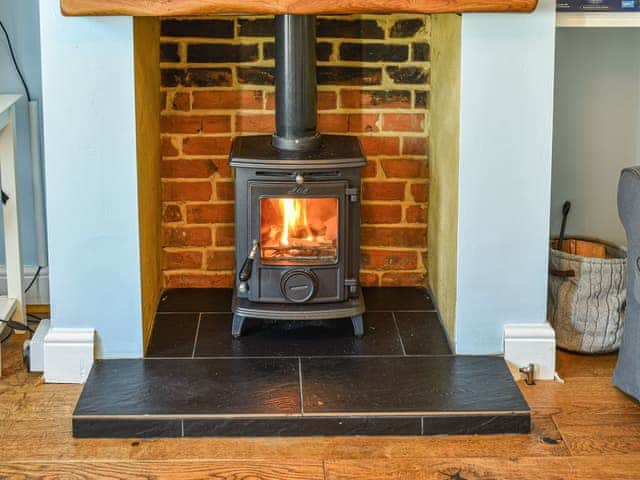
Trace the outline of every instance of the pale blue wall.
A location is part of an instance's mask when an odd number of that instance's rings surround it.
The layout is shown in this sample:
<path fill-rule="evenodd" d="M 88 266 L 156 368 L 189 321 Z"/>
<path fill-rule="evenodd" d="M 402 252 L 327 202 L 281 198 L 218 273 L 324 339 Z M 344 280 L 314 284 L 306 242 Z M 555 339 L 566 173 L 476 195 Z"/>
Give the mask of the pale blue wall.
<path fill-rule="evenodd" d="M 142 351 L 140 281 L 134 93 L 132 19 L 128 17 L 104 17 L 68 18 L 61 15 L 59 1 L 41 0 L 40 7 L 44 117 L 44 148 L 46 159 L 46 187 L 48 194 L 48 236 L 50 256 L 50 289 L 53 328 L 94 327 L 98 337 L 98 357 L 141 357 Z"/>
<path fill-rule="evenodd" d="M 484 14 L 462 15 L 461 117 L 460 132 L 458 264 L 456 347 L 458 353 L 499 353 L 503 351 L 504 324 L 545 322 L 547 275 L 553 101 L 555 17 L 555 3 L 551 0 L 541 0 L 534 14 Z"/>
<path fill-rule="evenodd" d="M 34 100 L 41 100 L 40 45 L 38 14 L 38 0 L 0 0 L 0 19 L 10 35 L 16 56 Z M 31 169 L 31 154 L 28 130 L 29 125 L 27 100 L 23 98 L 18 104 L 16 113 L 17 133 L 17 164 L 18 184 L 21 206 L 20 216 L 23 264 L 35 267 L 38 263 L 37 259 L 33 203 L 33 197 Z M 18 93 L 24 95 L 24 91 L 12 64 L 4 36 L 0 31 L 0 93 Z M 2 212 L 0 208 L 0 266 L 5 264 L 4 256 L 3 229 L 1 219 Z"/>
<path fill-rule="evenodd" d="M 586 235 L 626 245 L 626 236 L 617 212 L 617 189 L 620 172 L 625 167 L 640 164 L 640 28 L 561 28 L 557 34 L 556 61 L 556 83 L 551 216 L 552 233 L 558 236 L 562 217 L 562 205 L 567 199 L 573 203 L 567 224 L 567 234 L 572 235 Z"/>

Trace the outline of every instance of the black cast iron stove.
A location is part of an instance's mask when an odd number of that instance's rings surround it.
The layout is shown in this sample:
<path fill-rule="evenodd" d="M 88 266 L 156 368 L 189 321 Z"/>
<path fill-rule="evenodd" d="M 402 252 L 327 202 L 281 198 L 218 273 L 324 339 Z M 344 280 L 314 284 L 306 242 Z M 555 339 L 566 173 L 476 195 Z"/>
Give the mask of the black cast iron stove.
<path fill-rule="evenodd" d="M 365 307 L 359 283 L 360 169 L 367 164 L 357 137 L 317 134 L 316 49 L 315 16 L 283 15 L 276 17 L 276 133 L 272 136 L 245 136 L 234 139 L 230 155 L 230 163 L 235 172 L 235 206 L 236 282 L 233 303 L 233 320 L 232 335 L 241 336 L 244 320 L 249 317 L 277 320 L 315 320 L 351 318 L 356 336 L 363 336 L 364 330 L 362 315 Z"/>

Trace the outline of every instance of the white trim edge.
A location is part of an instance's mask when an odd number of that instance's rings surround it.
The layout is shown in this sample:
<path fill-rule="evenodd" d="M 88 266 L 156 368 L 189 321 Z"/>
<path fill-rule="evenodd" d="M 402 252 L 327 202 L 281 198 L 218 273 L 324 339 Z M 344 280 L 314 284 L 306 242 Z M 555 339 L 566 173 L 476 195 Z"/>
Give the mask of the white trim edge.
<path fill-rule="evenodd" d="M 94 346 L 95 330 L 90 328 L 61 328 L 51 327 L 44 338 L 44 379 L 46 383 L 84 383 L 93 364 L 94 358 Z"/>
<path fill-rule="evenodd" d="M 582 12 L 557 12 L 556 26 L 560 28 L 571 27 L 602 27 L 606 28 L 615 27 L 636 27 L 640 26 L 640 12 L 633 11 L 619 12 L 593 12 L 586 11 Z"/>
<path fill-rule="evenodd" d="M 515 378 L 522 379 L 519 369 L 533 363 L 535 368 L 535 378 L 542 380 L 553 380 L 555 376 L 555 332 L 548 322 L 538 324 L 513 324 L 504 326 L 504 357 Z"/>
<path fill-rule="evenodd" d="M 50 319 L 44 319 L 39 322 L 35 332 L 31 337 L 29 359 L 29 372 L 44 372 L 44 349 L 46 336 L 50 328 L 51 328 Z"/>

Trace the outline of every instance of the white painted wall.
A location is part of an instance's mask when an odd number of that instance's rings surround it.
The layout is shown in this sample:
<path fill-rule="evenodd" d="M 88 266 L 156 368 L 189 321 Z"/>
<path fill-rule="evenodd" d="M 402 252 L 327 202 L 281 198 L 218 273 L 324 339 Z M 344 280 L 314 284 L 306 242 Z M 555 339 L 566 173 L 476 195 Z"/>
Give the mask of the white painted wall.
<path fill-rule="evenodd" d="M 39 101 L 41 97 L 40 42 L 38 0 L 0 0 L 0 19 L 6 28 L 11 39 L 17 59 L 33 98 Z M 31 157 L 29 134 L 28 104 L 25 96 L 16 107 L 17 143 L 16 151 L 18 184 L 21 206 L 20 214 L 23 263 L 27 266 L 38 266 L 37 258 L 33 204 Z M 13 93 L 25 95 L 22 85 L 11 61 L 4 36 L 0 31 L 0 93 Z M 5 265 L 4 242 L 0 241 L 0 265 Z M 0 239 L 4 237 L 1 218 L 2 212 L 0 208 Z M 32 273 L 34 268 L 27 268 Z"/>
<path fill-rule="evenodd" d="M 547 274 L 553 104 L 555 18 L 555 1 L 541 0 L 534 14 L 485 14 L 463 15 L 462 29 L 461 108 L 460 138 L 457 314 L 456 321 L 456 351 L 463 354 L 500 353 L 503 349 L 504 324 L 541 323 L 545 322 Z"/>
<path fill-rule="evenodd" d="M 132 19 L 127 17 L 66 18 L 61 15 L 59 1 L 40 0 L 40 25 L 42 57 L 44 148 L 46 159 L 46 187 L 48 194 L 48 236 L 50 256 L 50 283 L 52 310 L 52 328 L 77 328 L 88 327 L 97 329 L 97 357 L 141 357 L 142 351 L 140 280 L 135 125 L 133 38 Z"/>
<path fill-rule="evenodd" d="M 593 236 L 625 245 L 625 234 L 617 214 L 617 185 L 620 172 L 624 167 L 640 164 L 640 28 L 564 28 L 557 31 L 556 63 L 555 128 L 554 132 L 551 219 L 551 234 L 558 235 L 560 229 L 562 205 L 566 199 L 573 203 L 567 226 L 568 234 Z"/>

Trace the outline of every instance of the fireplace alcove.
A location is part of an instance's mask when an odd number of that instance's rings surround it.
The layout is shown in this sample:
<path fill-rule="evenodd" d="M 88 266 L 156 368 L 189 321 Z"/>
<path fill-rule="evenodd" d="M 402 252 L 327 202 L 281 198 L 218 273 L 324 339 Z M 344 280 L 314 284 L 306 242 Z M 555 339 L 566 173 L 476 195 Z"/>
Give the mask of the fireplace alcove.
<path fill-rule="evenodd" d="M 210 351 L 217 357 L 197 360 L 197 369 L 187 374 L 187 358 L 193 355 L 160 354 L 146 360 L 98 360 L 74 416 L 74 433 L 79 436 L 179 436 L 181 435 L 420 434 L 526 432 L 531 427 L 529 413 L 501 358 L 452 357 L 448 351 L 441 350 L 445 355 L 434 357 L 419 350 L 417 354 L 393 350 L 399 345 L 408 346 L 401 340 L 381 355 L 390 367 L 382 368 L 378 358 L 359 357 L 357 351 L 376 347 L 375 343 L 361 343 L 359 348 L 354 339 L 336 355 L 299 351 L 293 353 L 285 349 L 260 364 L 260 344 L 221 354 L 226 345 Z M 208 326 L 202 316 L 229 316 L 224 300 L 217 301 L 215 295 L 223 292 L 210 292 L 203 306 L 191 297 L 203 295 L 202 291 L 162 292 L 160 233 L 159 110 L 153 111 L 157 103 L 158 63 L 150 60 L 158 50 L 159 28 L 157 19 L 136 18 L 134 21 L 141 263 L 144 345 L 150 345 L 156 305 L 182 305 L 182 307 L 167 307 L 175 313 L 160 312 L 159 316 L 183 315 L 197 318 L 196 329 Z M 456 260 L 446 251 L 455 245 L 456 226 L 441 220 L 451 207 L 451 197 L 457 197 L 456 179 L 436 166 L 430 175 L 440 183 L 434 185 L 429 213 L 434 219 L 434 228 L 429 232 L 432 288 L 441 290 L 438 296 L 446 331 L 453 331 L 455 310 L 447 305 L 455 279 L 448 276 Z M 458 127 L 449 123 L 451 114 L 456 111 L 457 77 L 461 59 L 456 54 L 455 31 L 461 27 L 455 16 L 443 17 L 438 28 L 441 39 L 447 39 L 441 48 L 451 54 L 442 60 L 443 69 L 439 74 L 434 67 L 433 89 L 439 83 L 446 95 L 432 97 L 432 125 L 441 125 L 440 134 L 435 127 L 431 145 L 455 162 L 456 155 L 448 155 L 447 139 Z M 390 289 L 387 293 L 371 291 L 364 296 L 383 304 L 393 297 L 422 299 L 412 312 L 381 308 L 371 324 L 381 330 L 392 324 L 395 330 L 422 320 L 433 327 L 439 325 L 434 308 L 423 292 L 413 290 L 411 294 Z M 179 405 L 169 405 L 167 402 L 134 404 L 122 401 L 132 390 L 118 388 L 118 375 L 162 381 L 164 392 L 176 396 Z M 380 398 L 376 405 L 330 405 L 324 409 L 313 410 L 328 401 L 322 395 L 340 395 L 347 391 L 342 383 L 345 379 L 321 376 L 327 372 L 364 372 L 348 380 L 365 394 L 367 388 L 378 388 Z M 289 389 L 285 399 L 299 397 L 293 405 L 284 402 L 284 408 L 273 410 L 273 403 L 278 403 L 276 397 L 264 396 L 274 384 L 268 384 L 268 374 L 273 373 L 282 376 L 275 381 Z M 380 376 L 415 384 L 414 378 L 426 379 L 427 385 L 418 386 L 419 393 L 413 394 L 409 385 L 400 384 L 402 395 L 391 395 L 394 386 L 380 387 Z M 65 13 L 97 14 L 101 2 L 64 1 Z M 299 378 L 316 376 L 323 392 L 305 393 Z M 204 379 L 220 376 L 232 379 L 225 388 L 215 382 L 208 383 L 214 391 L 195 387 Z M 228 407 L 229 399 L 240 396 L 257 399 L 257 404 Z M 409 404 L 425 392 L 434 393 L 439 400 L 425 407 L 424 396 L 418 406 Z M 222 403 L 199 404 L 189 396 L 201 399 L 209 395 Z M 242 390 L 242 383 L 234 384 L 244 373 L 253 390 Z M 186 330 L 174 327 L 181 321 L 177 316 L 170 320 L 174 335 L 179 335 Z M 160 383 L 135 386 L 151 393 Z M 184 311 L 184 298 L 191 302 L 193 311 Z M 459 403 L 441 403 L 452 394 Z M 72 10 L 72 6 L 87 5 L 88 10 Z M 489 6 L 497 11 L 512 7 Z M 452 182 L 452 189 L 443 188 L 446 182 Z M 183 317 L 182 325 L 194 325 Z M 464 403 L 473 395 L 478 401 Z M 272 328 L 286 330 L 287 324 Z M 384 318 L 396 319 L 385 325 Z M 449 348 L 442 342 L 438 348 Z M 398 339 L 395 332 L 388 337 Z"/>
<path fill-rule="evenodd" d="M 157 44 L 159 39 L 157 19 L 135 18 L 134 24 L 138 39 L 135 45 L 141 45 L 141 51 L 137 57 L 144 55 L 137 64 L 136 84 L 137 98 L 145 98 L 139 107 L 145 110 L 144 114 L 138 116 L 147 122 L 144 129 L 144 135 L 139 136 L 139 161 L 138 166 L 140 174 L 138 186 L 140 202 L 139 202 L 141 226 L 140 232 L 141 240 L 141 257 L 144 261 L 143 266 L 148 272 L 142 271 L 142 277 L 146 279 L 154 278 L 155 282 L 143 282 L 143 286 L 147 291 L 143 292 L 144 312 L 143 319 L 144 345 L 146 350 L 151 337 L 151 329 L 154 321 L 155 307 L 158 303 L 163 288 L 190 287 L 189 283 L 181 284 L 178 277 L 181 273 L 188 274 L 193 272 L 187 270 L 181 271 L 176 271 L 175 280 L 172 271 L 165 272 L 163 277 L 163 267 L 165 266 L 166 256 L 185 250 L 190 253 L 189 248 L 165 248 L 168 235 L 173 243 L 175 235 L 189 235 L 189 229 L 208 225 L 197 223 L 183 222 L 163 224 L 161 219 L 163 212 L 157 210 L 160 205 L 174 206 L 176 202 L 166 202 L 162 194 L 162 186 L 173 186 L 173 177 L 164 178 L 161 163 L 172 163 L 174 158 L 183 158 L 171 156 L 163 162 L 154 156 L 159 154 L 154 136 L 160 127 L 153 124 L 153 118 L 149 107 L 152 97 L 152 92 L 157 89 L 160 74 L 158 71 L 159 65 L 148 60 L 156 55 L 155 50 L 159 48 Z M 438 142 L 438 135 L 441 139 L 440 143 L 443 154 L 451 164 L 447 165 L 443 162 L 443 167 L 430 166 L 431 185 L 428 191 L 432 197 L 429 202 L 430 207 L 429 212 L 430 218 L 429 223 L 433 222 L 434 228 L 429 229 L 429 244 L 433 244 L 433 248 L 429 249 L 430 259 L 431 284 L 433 289 L 452 290 L 454 278 L 448 272 L 448 277 L 439 272 L 446 270 L 450 270 L 453 266 L 455 250 L 455 223 L 446 220 L 455 207 L 453 200 L 457 194 L 456 178 L 450 174 L 455 172 L 455 154 L 447 152 L 452 148 L 447 145 L 446 137 L 451 133 L 442 128 L 441 133 L 437 133 L 432 136 L 432 143 Z M 454 42 L 447 42 L 443 41 L 439 44 L 432 43 L 431 47 L 435 53 L 441 51 L 447 55 L 439 64 L 439 70 L 432 66 L 431 73 L 432 82 L 442 82 L 438 87 L 443 93 L 442 97 L 432 93 L 431 104 L 430 125 L 438 127 L 438 115 L 444 117 L 448 116 L 449 112 L 457 108 L 455 104 L 448 105 L 444 102 L 451 102 L 450 98 L 456 98 L 447 92 L 454 92 L 459 87 L 457 83 L 446 77 L 458 67 L 459 58 L 456 54 L 456 49 L 460 47 Z M 448 299 L 444 294 L 440 306 L 447 334 L 452 335 L 454 328 L 453 309 L 451 305 L 447 305 Z M 240 271 L 243 263 L 251 248 L 251 242 L 238 244 L 238 239 L 236 237 L 236 270 L 235 277 Z M 454 17 L 450 17 L 443 22 L 433 25 L 434 32 L 454 32 L 460 28 L 460 23 L 455 21 Z M 240 203 L 245 209 L 257 200 L 245 198 L 245 193 L 236 191 L 236 206 Z M 229 208 L 229 202 L 220 203 L 217 193 L 215 199 L 211 200 L 210 211 L 216 208 Z M 178 64 L 165 63 L 161 67 L 167 70 L 174 68 L 190 68 L 184 59 Z M 237 145 L 243 145 L 262 141 L 259 136 L 251 135 L 243 142 Z M 348 110 L 352 116 L 367 116 L 367 109 Z M 228 246 L 220 249 L 217 244 L 212 245 L 213 251 L 223 254 L 231 253 Z M 251 151 L 260 150 L 265 150 L 265 144 L 258 147 L 250 146 L 246 147 L 248 155 L 256 155 Z M 201 115 L 206 115 L 218 114 L 216 110 L 193 110 Z M 367 199 L 371 207 L 385 206 L 393 202 L 388 200 L 382 203 L 371 203 L 371 199 Z M 314 165 L 322 166 L 330 173 L 329 164 L 325 161 L 314 161 Z M 422 250 L 418 255 L 424 257 L 418 264 L 427 263 L 426 251 Z M 213 275 L 217 274 L 215 266 L 207 265 L 208 273 Z M 352 148 L 339 147 L 344 150 L 346 155 L 353 155 Z M 376 139 L 377 132 L 367 133 L 367 139 Z M 194 209 L 202 207 L 206 203 L 202 201 L 193 204 Z M 183 206 L 182 214 L 183 218 L 190 214 L 188 202 L 186 213 Z M 401 250 L 406 246 L 399 243 L 392 243 L 396 248 Z M 396 178 L 390 176 L 390 183 L 401 181 L 402 177 Z M 258 155 L 266 158 L 274 153 L 269 151 Z M 413 191 L 413 187 L 423 185 L 414 185 L 410 183 L 405 189 Z M 179 142 L 186 141 L 187 137 L 183 135 L 177 137 Z M 255 163 L 250 160 L 241 160 L 251 166 Z M 353 86 L 343 85 L 344 90 L 354 89 Z M 388 257 L 385 262 L 396 261 L 396 258 Z M 396 202 L 400 204 L 407 204 L 407 199 Z M 195 90 L 199 94 L 204 89 L 199 84 L 200 88 Z M 383 247 L 374 253 L 385 253 Z M 404 272 L 400 269 L 395 273 L 399 276 Z M 420 236 L 420 230 L 416 229 L 412 231 Z M 411 276 L 416 274 L 410 270 L 406 273 Z M 396 280 L 396 285 L 402 285 L 401 280 Z M 223 283 L 219 286 L 228 287 L 232 286 Z M 414 226 L 401 223 L 397 226 Z M 420 40 L 408 38 L 407 42 Z M 393 157 L 383 162 L 393 162 Z M 228 223 L 223 223 L 223 228 L 228 228 Z M 368 244 L 368 250 L 376 250 Z M 372 285 L 365 280 L 364 285 L 368 286 Z M 390 112 L 398 112 L 398 109 L 391 109 Z M 241 152 L 240 157 L 246 156 L 245 152 Z M 180 245 L 181 239 L 177 240 L 176 245 Z M 169 97 L 167 102 L 171 102 L 173 97 Z M 354 181 L 350 181 L 351 186 L 355 186 Z M 213 212 L 210 217 L 218 217 Z M 394 286 L 393 282 L 384 285 Z M 385 134 L 388 138 L 389 132 L 381 132 Z M 395 227 L 392 220 L 390 227 Z M 263 174 L 258 168 L 257 173 Z M 379 114 L 381 119 L 385 114 Z M 382 166 L 377 168 L 382 172 Z M 214 226 L 214 236 L 217 232 Z M 389 251 L 390 256 L 395 252 Z M 168 41 L 175 41 L 174 37 Z M 452 49 L 450 56 L 448 49 Z M 411 112 L 412 108 L 404 112 Z M 221 183 L 217 179 L 213 182 Z M 402 205 L 403 210 L 408 207 Z M 337 136 L 335 141 L 340 142 Z M 212 139 L 219 138 L 214 135 Z M 153 156 L 148 153 L 153 151 Z M 376 157 L 376 162 L 381 162 Z M 426 233 L 421 234 L 426 238 Z M 167 139 L 166 134 L 162 138 Z M 359 191 L 360 197 L 363 192 Z M 390 233 L 395 230 L 389 229 Z M 229 135 L 224 133 L 218 135 Z M 403 161 L 402 157 L 396 155 Z M 220 89 L 222 94 L 224 89 Z M 403 213 L 403 223 L 405 214 Z M 410 237 L 410 241 L 415 241 Z M 233 89 L 238 88 L 234 85 Z M 217 93 L 214 89 L 213 94 Z M 235 41 L 244 41 L 240 39 Z M 241 92 L 244 90 L 235 90 Z M 326 93 L 326 90 L 320 92 Z M 413 139 L 418 137 L 409 137 Z M 159 114 L 159 118 L 163 116 Z M 185 137 L 184 141 L 181 137 Z"/>

